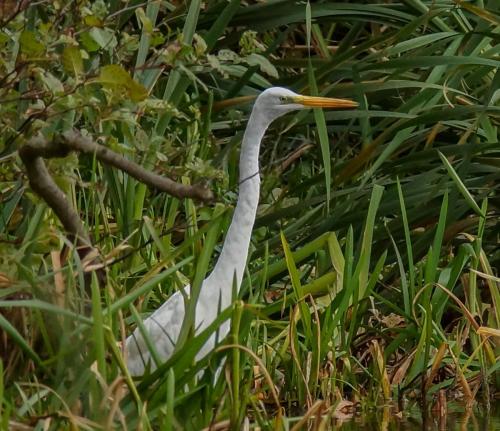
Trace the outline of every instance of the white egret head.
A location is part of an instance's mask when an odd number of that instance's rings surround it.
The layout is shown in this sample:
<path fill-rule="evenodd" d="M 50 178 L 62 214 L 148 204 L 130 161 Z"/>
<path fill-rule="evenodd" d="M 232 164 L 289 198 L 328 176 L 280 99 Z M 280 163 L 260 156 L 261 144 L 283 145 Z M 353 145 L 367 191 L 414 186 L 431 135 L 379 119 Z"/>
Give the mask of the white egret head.
<path fill-rule="evenodd" d="M 353 100 L 322 97 L 303 96 L 285 88 L 277 87 L 273 87 L 264 91 L 257 97 L 254 108 L 254 112 L 260 112 L 269 123 L 273 121 L 277 118 L 289 112 L 307 108 L 335 108 L 339 109 L 348 108 L 354 108 L 359 105 Z"/>

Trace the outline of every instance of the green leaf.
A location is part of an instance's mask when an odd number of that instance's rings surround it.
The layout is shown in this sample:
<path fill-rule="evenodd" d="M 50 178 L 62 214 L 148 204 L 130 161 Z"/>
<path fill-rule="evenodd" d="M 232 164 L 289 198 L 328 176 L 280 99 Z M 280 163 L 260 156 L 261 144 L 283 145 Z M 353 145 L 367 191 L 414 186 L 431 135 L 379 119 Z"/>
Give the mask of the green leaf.
<path fill-rule="evenodd" d="M 62 64 L 65 71 L 73 76 L 77 79 L 83 72 L 83 62 L 81 53 L 79 47 L 69 45 L 64 48 L 62 55 Z"/>
<path fill-rule="evenodd" d="M 42 55 L 45 51 L 45 46 L 41 42 L 37 41 L 36 36 L 33 32 L 28 30 L 24 30 L 21 34 L 19 40 L 20 48 L 22 53 L 29 57 L 38 57 Z"/>
<path fill-rule="evenodd" d="M 38 76 L 45 87 L 45 88 L 53 94 L 64 94 L 64 87 L 61 81 L 48 71 L 43 71 L 43 73 L 39 73 Z"/>
<path fill-rule="evenodd" d="M 92 38 L 98 45 L 100 48 L 107 49 L 111 49 L 117 46 L 117 41 L 113 31 L 111 29 L 94 27 L 89 31 L 89 34 Z"/>
<path fill-rule="evenodd" d="M 256 53 L 252 53 L 245 58 L 246 62 L 251 66 L 259 66 L 260 70 L 270 76 L 274 78 L 278 78 L 279 77 L 277 69 L 274 66 L 267 58 L 262 55 Z"/>
<path fill-rule="evenodd" d="M 96 42 L 92 36 L 91 37 L 90 31 L 86 32 L 83 32 L 80 37 L 80 41 L 83 46 L 85 50 L 91 53 L 99 50 L 100 49 L 100 45 Z"/>

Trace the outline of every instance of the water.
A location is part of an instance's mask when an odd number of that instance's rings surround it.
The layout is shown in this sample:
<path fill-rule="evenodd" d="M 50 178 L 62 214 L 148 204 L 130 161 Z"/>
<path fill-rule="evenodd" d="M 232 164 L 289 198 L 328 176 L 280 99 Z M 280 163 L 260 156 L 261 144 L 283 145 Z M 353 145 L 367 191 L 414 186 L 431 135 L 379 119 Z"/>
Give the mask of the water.
<path fill-rule="evenodd" d="M 496 402 L 492 407 L 489 412 L 484 408 L 476 406 L 468 410 L 463 406 L 459 405 L 449 405 L 447 414 L 440 418 L 439 412 L 431 412 L 427 418 L 423 417 L 422 412 L 417 409 L 412 410 L 401 417 L 396 416 L 388 409 L 381 408 L 378 412 L 371 415 L 360 416 L 356 416 L 342 423 L 337 422 L 332 425 L 331 429 L 341 431 L 412 431 L 418 430 L 427 431 L 500 431 L 500 402 Z"/>

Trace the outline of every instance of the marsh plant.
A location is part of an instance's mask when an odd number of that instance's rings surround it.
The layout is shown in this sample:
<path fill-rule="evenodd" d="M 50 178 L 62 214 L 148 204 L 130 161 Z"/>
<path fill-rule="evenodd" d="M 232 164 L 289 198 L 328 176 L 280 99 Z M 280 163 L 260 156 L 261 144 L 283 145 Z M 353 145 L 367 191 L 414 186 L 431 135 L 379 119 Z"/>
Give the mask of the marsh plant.
<path fill-rule="evenodd" d="M 415 405 L 445 409 L 450 400 L 458 401 L 465 409 L 488 408 L 500 388 L 498 332 L 500 319 L 499 129 L 499 14 L 494 1 L 310 2 L 283 0 L 264 2 L 226 0 L 158 1 L 0 1 L 0 365 L 0 429 L 242 429 L 322 429 L 334 419 L 383 406 L 403 416 Z M 349 98 L 359 102 L 358 110 L 297 112 L 275 122 L 263 144 L 261 159 L 262 189 L 246 274 L 240 296 L 206 331 L 179 344 L 173 357 L 155 371 L 133 379 L 127 371 L 121 348 L 123 340 L 177 289 L 205 276 L 216 260 L 237 198 L 239 147 L 254 96 L 276 84 L 304 94 Z M 71 134 L 108 151 L 190 192 L 180 197 L 101 158 L 96 150 L 86 151 L 67 144 Z M 206 339 L 228 318 L 230 334 L 208 358 L 193 360 Z M 67 205 L 66 219 L 44 191 L 45 179 L 61 191 Z"/>

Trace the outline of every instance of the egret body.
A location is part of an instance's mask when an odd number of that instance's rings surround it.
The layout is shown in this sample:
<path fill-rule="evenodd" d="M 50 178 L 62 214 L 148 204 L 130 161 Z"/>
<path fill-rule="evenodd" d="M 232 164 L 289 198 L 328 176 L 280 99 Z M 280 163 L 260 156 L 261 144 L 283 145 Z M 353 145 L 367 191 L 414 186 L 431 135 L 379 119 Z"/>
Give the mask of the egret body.
<path fill-rule="evenodd" d="M 208 327 L 216 318 L 220 310 L 224 310 L 230 305 L 234 280 L 239 291 L 246 264 L 251 235 L 259 200 L 260 185 L 259 166 L 259 155 L 260 147 L 265 131 L 274 120 L 289 112 L 309 107 L 350 108 L 358 106 L 355 102 L 343 99 L 301 96 L 287 89 L 275 87 L 264 91 L 257 97 L 244 134 L 240 155 L 239 172 L 239 195 L 232 219 L 218 261 L 209 276 L 203 281 L 196 306 L 195 317 L 195 329 L 196 335 Z M 144 326 L 161 359 L 165 362 L 172 354 L 180 332 L 185 312 L 183 294 L 178 290 L 164 304 L 144 321 Z M 127 365 L 131 375 L 142 375 L 149 362 L 152 369 L 156 368 L 144 339 L 138 328 L 126 339 Z M 197 359 L 201 359 L 215 347 L 217 334 L 213 334 L 197 355 Z M 229 330 L 229 322 L 225 321 L 218 330 L 219 339 L 223 339 Z M 190 286 L 185 286 L 184 291 L 189 296 Z"/>

